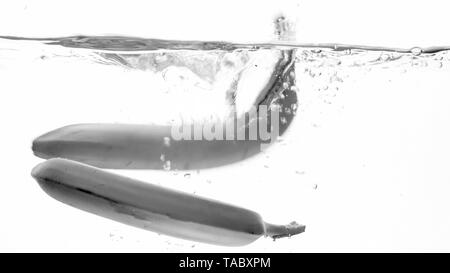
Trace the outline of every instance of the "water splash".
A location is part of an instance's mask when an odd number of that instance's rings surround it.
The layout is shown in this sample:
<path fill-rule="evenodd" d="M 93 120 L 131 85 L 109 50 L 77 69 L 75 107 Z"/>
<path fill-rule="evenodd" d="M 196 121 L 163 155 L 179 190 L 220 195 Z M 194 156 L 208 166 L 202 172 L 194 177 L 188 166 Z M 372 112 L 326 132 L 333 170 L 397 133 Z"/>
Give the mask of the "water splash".
<path fill-rule="evenodd" d="M 437 47 L 401 49 L 397 48 L 334 44 L 301 44 L 282 39 L 272 43 L 245 44 L 211 41 L 180 41 L 111 36 L 81 36 L 37 39 L 2 36 L 0 40 L 0 68 L 23 67 L 33 63 L 39 67 L 52 64 L 54 69 L 60 70 L 71 66 L 92 67 L 92 64 L 116 71 L 111 75 L 120 75 L 128 78 L 135 88 L 147 88 L 152 91 L 142 90 L 142 94 L 151 93 L 154 100 L 143 102 L 141 107 L 133 108 L 128 116 L 137 117 L 136 110 L 145 118 L 135 121 L 157 122 L 157 118 L 164 117 L 165 122 L 181 118 L 185 120 L 229 115 L 231 110 L 243 111 L 256 101 L 265 87 L 272 81 L 280 80 L 273 72 L 279 61 L 289 52 L 295 52 L 295 70 L 290 72 L 293 85 L 286 82 L 280 83 L 283 89 L 289 89 L 302 96 L 299 105 L 293 104 L 284 111 L 295 115 L 298 106 L 304 107 L 309 99 L 319 100 L 326 104 L 332 104 L 340 93 L 345 81 L 356 79 L 365 73 L 382 70 L 388 70 L 392 73 L 406 73 L 413 70 L 422 69 L 433 70 L 446 69 L 450 62 L 450 47 Z M 277 29 L 283 37 L 290 28 L 289 22 L 282 16 L 276 19 Z M 305 97 L 305 91 L 314 90 L 314 97 Z M 281 116 L 281 123 L 287 123 L 286 118 Z M 282 99 L 285 93 L 281 92 L 277 96 Z M 139 95 L 128 99 L 139 100 Z M 149 113 L 153 107 L 156 114 Z M 116 115 L 115 121 L 120 121 L 120 117 Z M 276 96 L 272 106 L 276 104 Z M 165 145 L 171 144 L 163 140 Z"/>

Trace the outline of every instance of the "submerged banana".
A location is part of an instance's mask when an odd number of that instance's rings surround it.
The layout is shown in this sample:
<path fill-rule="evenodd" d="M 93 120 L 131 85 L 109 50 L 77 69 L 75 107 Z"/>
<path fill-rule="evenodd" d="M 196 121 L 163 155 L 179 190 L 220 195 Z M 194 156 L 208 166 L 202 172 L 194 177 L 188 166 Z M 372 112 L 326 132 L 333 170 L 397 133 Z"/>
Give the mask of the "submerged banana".
<path fill-rule="evenodd" d="M 246 140 L 241 140 L 237 137 L 231 140 L 210 139 L 173 139 L 173 127 L 166 125 L 109 124 L 79 124 L 66 126 L 47 133 L 35 139 L 32 146 L 34 154 L 45 159 L 61 157 L 78 161 L 101 168 L 122 169 L 170 169 L 186 170 L 216 167 L 240 161 L 257 154 L 263 149 L 260 145 L 268 143 L 259 138 L 251 140 L 248 136 L 251 128 L 259 128 L 261 118 L 250 119 L 247 114 L 239 118 L 244 121 L 239 128 L 235 123 L 235 137 L 242 132 L 246 135 Z M 278 104 L 278 135 L 271 136 L 270 143 L 286 131 L 294 117 L 297 103 L 297 97 L 296 92 L 290 89 L 294 80 L 290 75 L 293 69 L 290 65 L 281 73 L 273 88 L 258 104 L 267 106 L 267 128 L 271 128 L 273 111 L 270 107 Z M 289 83 L 286 87 L 283 83 Z"/>
<path fill-rule="evenodd" d="M 259 214 L 249 210 L 213 200 L 182 192 L 168 189 L 114 174 L 80 163 L 64 159 L 51 159 L 36 166 L 32 171 L 32 175 L 47 194 L 62 202 L 83 210 L 124 223 L 156 232 L 186 239 L 213 244 L 231 246 L 239 246 L 248 244 L 263 236 L 268 236 L 275 238 L 290 236 L 304 232 L 305 226 L 294 223 L 287 225 L 273 225 L 264 222 Z"/>
<path fill-rule="evenodd" d="M 255 154 L 260 151 L 260 143 L 256 141 L 196 140 L 172 140 L 170 126 L 121 124 L 78 124 L 60 128 L 37 138 L 33 143 L 33 150 L 36 155 L 43 158 L 63 157 L 102 168 L 127 169 L 162 169 L 169 162 L 172 169 L 184 170 L 218 166 L 242 160 Z"/>

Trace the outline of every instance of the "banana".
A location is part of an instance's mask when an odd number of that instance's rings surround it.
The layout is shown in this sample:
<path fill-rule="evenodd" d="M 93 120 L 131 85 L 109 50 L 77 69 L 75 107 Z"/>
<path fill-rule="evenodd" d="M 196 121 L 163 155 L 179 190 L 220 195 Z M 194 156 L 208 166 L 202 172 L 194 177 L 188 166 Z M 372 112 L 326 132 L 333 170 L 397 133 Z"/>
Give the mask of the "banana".
<path fill-rule="evenodd" d="M 166 169 L 169 161 L 171 169 L 186 170 L 216 167 L 240 161 L 257 154 L 263 149 L 260 145 L 268 143 L 258 138 L 254 140 L 248 140 L 250 128 L 258 128 L 260 119 L 250 119 L 247 113 L 240 117 L 243 121 L 240 127 L 234 124 L 235 136 L 243 132 L 248 139 L 242 140 L 236 137 L 232 140 L 208 139 L 193 140 L 173 138 L 172 126 L 166 125 L 131 124 L 78 124 L 66 126 L 47 133 L 33 140 L 32 149 L 35 155 L 44 159 L 55 158 L 66 158 L 102 168 L 117 169 Z M 278 122 L 279 131 L 277 137 L 286 131 L 294 117 L 297 103 L 297 94 L 281 83 L 289 83 L 288 87 L 292 85 L 294 80 L 290 74 L 294 68 L 290 65 L 281 73 L 273 88 L 258 104 L 268 106 L 268 116 L 272 115 L 271 105 L 279 105 Z M 271 125 L 271 118 L 267 118 L 268 129 Z M 272 138 L 270 143 L 276 140 Z"/>
<path fill-rule="evenodd" d="M 59 157 L 70 159 L 102 168 L 125 169 L 162 169 L 169 161 L 172 169 L 185 170 L 219 166 L 241 160 L 260 152 L 260 145 L 259 141 L 193 140 L 181 140 L 175 141 L 171 136 L 170 126 L 123 124 L 80 124 L 63 127 L 42 136 L 33 141 L 32 147 L 34 154 L 45 159 Z"/>
<path fill-rule="evenodd" d="M 268 236 L 275 238 L 290 236 L 304 232 L 306 227 L 294 222 L 288 225 L 273 225 L 264 222 L 258 213 L 228 204 L 139 181 L 107 172 L 100 169 L 70 160 L 55 158 L 39 164 L 32 171 L 32 175 L 47 194 L 62 202 L 83 210 L 130 225 L 168 235 L 190 240 L 212 244 L 228 246 L 242 246 L 253 242 L 262 236 Z"/>

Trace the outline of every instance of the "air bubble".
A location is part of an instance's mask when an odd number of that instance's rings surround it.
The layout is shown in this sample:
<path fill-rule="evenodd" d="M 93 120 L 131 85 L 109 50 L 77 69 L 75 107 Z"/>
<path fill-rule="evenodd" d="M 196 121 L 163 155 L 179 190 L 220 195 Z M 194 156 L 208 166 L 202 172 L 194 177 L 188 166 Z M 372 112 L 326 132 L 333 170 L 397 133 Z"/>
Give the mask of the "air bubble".
<path fill-rule="evenodd" d="M 277 22 L 279 23 L 285 20 L 285 17 L 283 16 L 281 16 L 277 18 L 276 21 Z"/>
<path fill-rule="evenodd" d="M 410 51 L 414 56 L 418 56 L 422 54 L 423 50 L 419 47 L 415 47 L 410 50 Z"/>
<path fill-rule="evenodd" d="M 184 178 L 190 178 L 191 176 L 191 174 L 190 173 L 186 173 L 185 175 L 184 173 Z"/>
<path fill-rule="evenodd" d="M 169 171 L 171 168 L 171 163 L 168 159 L 168 161 L 164 162 L 163 169 L 167 171 Z"/>
<path fill-rule="evenodd" d="M 391 58 L 392 57 L 388 54 L 385 53 L 381 54 L 379 59 L 384 62 L 389 61 Z"/>
<path fill-rule="evenodd" d="M 294 80 L 296 77 L 295 72 L 291 71 L 289 75 L 290 75 L 290 78 Z"/>
<path fill-rule="evenodd" d="M 164 137 L 163 142 L 164 140 L 164 146 L 169 147 L 170 145 L 170 138 L 168 137 Z"/>
<path fill-rule="evenodd" d="M 299 90 L 297 86 L 292 86 L 291 85 L 290 90 L 294 92 L 298 92 Z"/>

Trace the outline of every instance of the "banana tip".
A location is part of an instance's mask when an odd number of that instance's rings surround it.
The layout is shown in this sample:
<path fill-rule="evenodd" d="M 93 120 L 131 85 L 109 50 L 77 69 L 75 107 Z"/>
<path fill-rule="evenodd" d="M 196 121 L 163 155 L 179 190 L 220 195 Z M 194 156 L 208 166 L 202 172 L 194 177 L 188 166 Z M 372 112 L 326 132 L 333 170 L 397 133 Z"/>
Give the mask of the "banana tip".
<path fill-rule="evenodd" d="M 50 172 L 51 174 L 52 165 L 57 164 L 63 160 L 64 159 L 58 158 L 52 158 L 38 164 L 31 170 L 31 176 L 35 179 L 37 180 L 48 177 L 49 175 Z"/>
<path fill-rule="evenodd" d="M 295 222 L 291 222 L 290 224 L 286 225 L 275 225 L 267 223 L 265 223 L 266 227 L 266 235 L 269 236 L 274 239 L 289 237 L 305 232 L 306 226 L 304 225 L 299 224 Z"/>
<path fill-rule="evenodd" d="M 40 137 L 38 137 L 33 140 L 31 144 L 31 149 L 34 155 L 41 158 L 46 158 L 45 154 L 43 151 L 45 147 L 44 148 L 43 142 L 42 142 Z"/>
<path fill-rule="evenodd" d="M 41 177 L 42 172 L 44 168 L 43 164 L 45 163 L 40 163 L 34 167 L 31 171 L 31 176 L 35 179 L 37 179 Z"/>

